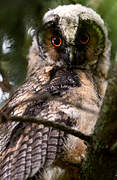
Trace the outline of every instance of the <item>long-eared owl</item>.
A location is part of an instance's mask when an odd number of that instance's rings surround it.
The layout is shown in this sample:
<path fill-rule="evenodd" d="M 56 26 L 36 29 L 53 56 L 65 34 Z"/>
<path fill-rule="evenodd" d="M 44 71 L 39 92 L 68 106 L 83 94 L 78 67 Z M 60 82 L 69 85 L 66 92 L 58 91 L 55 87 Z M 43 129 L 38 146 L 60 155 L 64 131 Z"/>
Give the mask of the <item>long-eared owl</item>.
<path fill-rule="evenodd" d="M 60 123 L 75 129 L 87 135 L 92 133 L 97 119 L 105 92 L 107 86 L 107 82 L 106 80 L 109 67 L 110 49 L 110 42 L 108 39 L 108 34 L 103 21 L 97 13 L 91 9 L 78 4 L 74 5 L 64 5 L 48 11 L 44 16 L 40 28 L 35 34 L 32 45 L 29 51 L 29 61 L 26 81 L 14 94 L 6 105 L 2 110 L 2 111 L 10 116 L 34 117 L 36 118 Z M 75 167 L 72 167 L 72 164 L 81 162 L 85 155 L 86 147 L 86 143 L 82 140 L 66 133 L 60 130 L 45 126 L 42 124 L 38 125 L 34 123 L 18 122 L 9 122 L 0 123 L 0 180 L 17 180 L 36 179 L 34 178 L 53 180 L 68 179 L 66 180 L 76 179 L 75 174 Z M 9 115 L 7 112 L 10 110 Z"/>

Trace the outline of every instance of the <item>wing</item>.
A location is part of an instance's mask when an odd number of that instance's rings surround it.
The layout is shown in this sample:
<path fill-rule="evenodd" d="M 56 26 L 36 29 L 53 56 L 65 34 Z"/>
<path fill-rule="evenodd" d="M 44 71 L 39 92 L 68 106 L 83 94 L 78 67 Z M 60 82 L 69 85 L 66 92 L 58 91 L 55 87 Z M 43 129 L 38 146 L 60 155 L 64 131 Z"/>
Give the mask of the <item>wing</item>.
<path fill-rule="evenodd" d="M 35 175 L 40 169 L 40 172 L 42 168 L 51 164 L 60 156 L 64 148 L 64 142 L 67 138 L 67 135 L 63 132 L 49 127 L 45 127 L 43 124 L 39 125 L 32 123 L 27 123 L 17 122 L 19 123 L 12 122 L 8 122 L 6 125 L 5 123 L 0 126 L 1 132 L 1 142 L 3 142 L 1 150 L 0 163 L 0 179 L 3 180 L 12 180 L 10 179 L 21 180 L 26 179 Z M 52 121 L 56 121 L 68 125 L 72 126 L 70 117 L 66 113 L 62 111 L 63 107 L 67 109 L 67 106 L 61 101 L 63 94 L 68 91 L 69 88 L 78 87 L 80 86 L 79 80 L 71 73 L 67 73 L 64 71 L 60 71 L 50 83 L 42 87 L 39 83 L 42 84 L 42 81 L 39 82 L 39 77 L 38 82 L 35 89 L 33 82 L 29 89 L 29 85 L 32 82 L 28 82 L 21 87 L 12 98 L 11 101 L 6 108 L 7 110 L 9 107 L 12 109 L 10 116 L 17 116 L 21 115 L 30 117 L 31 116 L 39 118 L 47 119 Z M 18 103 L 23 99 L 27 100 L 28 98 L 32 98 L 32 102 Z M 37 94 L 37 98 L 33 99 L 33 94 Z M 13 105 L 19 104 L 17 107 Z M 11 108 L 14 106 L 14 110 Z M 6 129 L 6 135 L 5 132 L 5 127 Z M 41 95 L 44 94 L 44 97 Z"/>
<path fill-rule="evenodd" d="M 31 177 L 36 174 L 37 171 L 42 167 L 46 165 L 46 166 L 53 163 L 53 162 L 62 151 L 63 143 L 63 137 L 65 137 L 64 133 L 60 131 L 58 131 L 52 128 L 45 127 L 42 125 L 31 124 L 25 123 L 19 123 L 14 129 L 11 135 L 8 143 L 5 149 L 2 154 L 2 156 L 0 160 L 0 174 L 1 180 L 3 179 L 7 180 L 8 179 L 14 179 L 18 180 L 19 179 L 21 180 L 26 179 L 29 177 Z"/>

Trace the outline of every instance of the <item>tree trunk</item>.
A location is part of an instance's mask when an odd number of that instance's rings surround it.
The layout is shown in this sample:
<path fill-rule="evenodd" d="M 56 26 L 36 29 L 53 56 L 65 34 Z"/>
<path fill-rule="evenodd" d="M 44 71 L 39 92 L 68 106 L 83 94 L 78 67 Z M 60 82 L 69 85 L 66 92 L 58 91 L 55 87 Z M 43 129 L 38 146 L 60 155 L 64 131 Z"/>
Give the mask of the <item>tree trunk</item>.
<path fill-rule="evenodd" d="M 85 159 L 83 163 L 82 164 L 80 178 L 78 179 L 83 180 L 108 180 L 117 179 L 117 176 L 115 179 L 115 172 L 117 169 L 117 64 L 116 64 L 110 74 L 109 83 L 108 87 L 100 115 L 100 116 L 96 124 L 94 132 L 91 136 L 92 140 L 90 146 L 88 143 L 87 150 L 87 154 Z"/>

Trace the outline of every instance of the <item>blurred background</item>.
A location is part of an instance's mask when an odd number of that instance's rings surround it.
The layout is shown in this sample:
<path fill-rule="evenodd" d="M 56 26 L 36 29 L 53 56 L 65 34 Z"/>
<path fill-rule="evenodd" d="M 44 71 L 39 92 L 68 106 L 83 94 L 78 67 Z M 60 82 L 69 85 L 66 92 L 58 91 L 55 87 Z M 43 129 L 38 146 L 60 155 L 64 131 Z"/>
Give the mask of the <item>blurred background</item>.
<path fill-rule="evenodd" d="M 35 29 L 39 26 L 40 21 L 44 13 L 49 9 L 54 8 L 59 5 L 80 3 L 89 7 L 91 7 L 99 13 L 105 21 L 107 27 L 109 32 L 109 37 L 112 42 L 112 55 L 111 60 L 112 62 L 117 60 L 117 37 L 116 39 L 117 31 L 117 0 L 60 0 L 6 0 L 0 0 L 0 106 L 2 106 L 6 99 L 8 99 L 18 86 L 22 84 L 25 80 L 27 67 L 27 58 L 28 51 L 32 41 L 32 37 Z"/>

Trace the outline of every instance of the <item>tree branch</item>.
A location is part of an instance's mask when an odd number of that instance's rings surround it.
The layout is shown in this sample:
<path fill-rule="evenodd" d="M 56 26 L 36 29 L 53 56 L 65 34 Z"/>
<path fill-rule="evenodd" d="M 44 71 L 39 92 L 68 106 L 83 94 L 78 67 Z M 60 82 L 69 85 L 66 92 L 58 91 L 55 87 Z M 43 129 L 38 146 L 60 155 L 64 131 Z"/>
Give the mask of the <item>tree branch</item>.
<path fill-rule="evenodd" d="M 8 119 L 8 118 L 5 118 L 7 117 L 3 115 L 5 114 L 1 114 L 1 118 L 2 122 L 6 122 L 6 119 L 8 123 L 9 120 L 10 121 L 23 122 L 34 123 L 38 124 L 42 124 L 49 127 L 52 127 L 59 130 L 63 131 L 68 134 L 70 134 L 83 140 L 89 143 L 91 142 L 91 140 L 90 136 L 88 136 L 82 133 L 81 132 L 74 129 L 71 129 L 71 127 L 66 126 L 57 122 L 55 122 L 43 119 L 39 119 L 34 117 L 28 117 L 16 116 L 10 117 L 8 121 Z"/>

